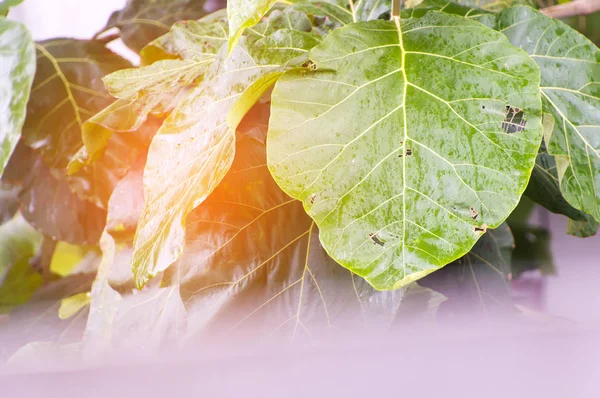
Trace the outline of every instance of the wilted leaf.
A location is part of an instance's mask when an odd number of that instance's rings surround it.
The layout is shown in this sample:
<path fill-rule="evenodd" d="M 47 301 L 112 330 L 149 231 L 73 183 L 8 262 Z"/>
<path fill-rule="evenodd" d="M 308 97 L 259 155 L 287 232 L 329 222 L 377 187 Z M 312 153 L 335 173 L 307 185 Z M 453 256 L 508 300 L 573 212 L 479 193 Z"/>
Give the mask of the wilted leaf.
<path fill-rule="evenodd" d="M 555 125 L 551 134 L 545 137 L 548 153 L 555 156 L 560 187 L 564 197 L 571 205 L 592 215 L 596 220 L 600 220 L 600 139 L 600 56 L 600 50 L 589 40 L 562 22 L 545 16 L 537 11 L 527 7 L 516 7 L 504 11 L 500 14 L 498 26 L 513 44 L 524 49 L 538 65 L 541 71 L 541 90 L 545 112 L 552 114 L 555 120 Z"/>
<path fill-rule="evenodd" d="M 513 309 L 508 278 L 511 271 L 511 258 L 514 245 L 513 237 L 508 225 L 503 224 L 498 228 L 487 232 L 466 255 L 420 280 L 419 283 L 445 295 L 448 299 L 442 307 L 450 312 L 463 312 L 472 316 L 479 312 L 486 314 L 510 313 Z"/>
<path fill-rule="evenodd" d="M 27 302 L 40 287 L 43 282 L 43 277 L 33 269 L 29 262 L 38 252 L 42 236 L 30 226 L 20 215 L 16 215 L 12 220 L 0 226 L 0 314 L 5 313 L 18 306 Z"/>
<path fill-rule="evenodd" d="M 318 42 L 317 36 L 311 33 L 288 30 L 282 30 L 264 38 L 255 38 L 251 46 L 246 46 L 246 37 L 240 41 L 229 57 L 224 46 L 200 85 L 192 90 L 165 121 L 151 145 L 144 174 L 144 188 L 146 203 L 138 225 L 134 246 L 133 267 L 137 286 L 142 286 L 150 278 L 165 269 L 175 261 L 183 249 L 186 215 L 203 201 L 219 183 L 229 168 L 234 155 L 235 127 L 248 107 L 244 107 L 239 115 L 229 113 L 245 90 L 254 89 L 256 83 L 266 76 L 280 73 L 288 68 L 299 66 L 305 61 L 308 50 Z"/>
<path fill-rule="evenodd" d="M 163 284 L 181 284 L 182 295 L 188 310 L 189 333 L 193 336 L 213 332 L 226 332 L 238 329 L 253 330 L 254 325 L 263 338 L 270 333 L 290 336 L 326 334 L 336 328 L 340 331 L 362 327 L 389 326 L 394 319 L 402 300 L 404 292 L 377 292 L 363 280 L 336 264 L 325 252 L 319 242 L 317 228 L 304 211 L 301 203 L 285 195 L 272 179 L 266 166 L 265 151 L 266 123 L 268 119 L 268 106 L 258 106 L 248 115 L 238 130 L 236 155 L 232 167 L 225 178 L 207 200 L 188 217 L 186 248 L 178 263 L 167 270 Z"/>
<path fill-rule="evenodd" d="M 0 175 L 1 177 L 7 162 L 17 144 L 25 118 L 25 112 L 35 71 L 35 56 L 34 45 L 30 33 L 23 24 L 0 17 L 0 64 L 2 68 L 0 72 Z M 15 2 L 2 2 L 0 6 L 0 15 L 7 11 L 9 6 L 14 6 Z"/>
<path fill-rule="evenodd" d="M 404 19 L 400 22 L 374 21 L 351 24 L 332 33 L 309 55 L 317 71 L 285 73 L 273 90 L 268 149 L 269 166 L 278 184 L 291 196 L 300 199 L 321 230 L 321 243 L 337 262 L 365 278 L 378 289 L 394 289 L 418 279 L 467 253 L 486 229 L 498 227 L 515 207 L 528 181 L 542 135 L 539 90 L 539 70 L 523 51 L 513 47 L 501 34 L 465 18 L 433 11 L 418 19 Z"/>
<path fill-rule="evenodd" d="M 201 0 L 128 0 L 124 8 L 112 14 L 107 24 L 98 35 L 112 28 L 118 28 L 120 31 L 120 36 L 124 43 L 134 51 L 139 52 L 144 46 L 160 36 L 168 32 L 172 24 L 179 20 L 198 19 L 205 15 L 204 6 L 205 1 Z"/>

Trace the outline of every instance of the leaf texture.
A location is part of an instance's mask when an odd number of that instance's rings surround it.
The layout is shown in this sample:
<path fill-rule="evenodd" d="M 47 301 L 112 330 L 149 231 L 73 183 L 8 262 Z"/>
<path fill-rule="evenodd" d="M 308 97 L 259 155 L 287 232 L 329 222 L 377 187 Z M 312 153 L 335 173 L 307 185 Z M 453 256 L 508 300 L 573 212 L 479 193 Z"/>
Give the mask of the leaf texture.
<path fill-rule="evenodd" d="M 277 182 L 290 196 L 300 199 L 319 227 L 321 243 L 336 261 L 361 276 L 378 289 L 395 289 L 422 277 L 467 253 L 486 229 L 499 226 L 515 207 L 527 184 L 542 135 L 538 69 L 524 52 L 512 46 L 504 36 L 480 24 L 461 17 L 432 11 L 421 18 L 405 19 L 399 22 L 374 21 L 351 24 L 330 34 L 321 45 L 312 50 L 310 57 L 316 68 L 313 73 L 289 72 L 278 81 L 273 92 L 268 147 L 268 164 Z M 522 111 L 520 122 L 514 122 L 514 114 Z"/>

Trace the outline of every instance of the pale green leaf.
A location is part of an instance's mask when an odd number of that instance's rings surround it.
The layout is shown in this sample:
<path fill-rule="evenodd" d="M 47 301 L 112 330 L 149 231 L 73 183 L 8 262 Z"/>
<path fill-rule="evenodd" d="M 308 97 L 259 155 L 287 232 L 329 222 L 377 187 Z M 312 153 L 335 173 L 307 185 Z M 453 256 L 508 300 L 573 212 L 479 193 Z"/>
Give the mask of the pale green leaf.
<path fill-rule="evenodd" d="M 232 52 L 245 29 L 256 25 L 260 20 L 269 10 L 275 4 L 276 0 L 227 0 L 227 12 L 229 24 L 229 37 L 228 44 L 229 52 Z"/>
<path fill-rule="evenodd" d="M 242 39 L 228 57 L 227 48 L 223 47 L 201 84 L 192 90 L 165 121 L 152 142 L 144 175 L 144 189 L 146 202 L 138 227 L 134 244 L 133 267 L 137 286 L 141 286 L 150 278 L 165 269 L 175 261 L 183 249 L 185 230 L 185 216 L 202 202 L 219 183 L 229 168 L 234 155 L 236 125 L 227 121 L 239 121 L 243 115 L 231 115 L 230 111 L 245 90 L 249 89 L 264 76 L 301 65 L 306 59 L 309 49 L 318 43 L 318 37 L 310 33 L 287 30 L 281 30 L 268 37 L 248 38 L 252 45 L 246 46 L 246 38 Z M 235 109 L 247 110 L 246 106 Z"/>
<path fill-rule="evenodd" d="M 541 71 L 541 90 L 545 112 L 551 113 L 555 120 L 555 125 L 551 134 L 545 138 L 548 153 L 555 156 L 561 191 L 566 200 L 574 207 L 592 215 L 596 220 L 600 220 L 600 51 L 591 41 L 560 21 L 547 17 L 535 10 L 527 7 L 515 7 L 502 12 L 499 17 L 498 28 L 510 39 L 513 44 L 524 49 L 538 65 Z"/>
<path fill-rule="evenodd" d="M 35 51 L 31 35 L 23 24 L 0 17 L 0 63 L 1 67 L 0 72 L 0 176 L 2 176 L 5 167 L 21 135 L 21 131 L 25 118 L 26 107 L 35 72 Z M 0 6 L 0 15 L 2 12 L 2 6 L 9 6 L 3 2 Z"/>
<path fill-rule="evenodd" d="M 516 205 L 527 184 L 542 136 L 538 68 L 525 53 L 512 46 L 502 34 L 462 17 L 432 11 L 417 19 L 404 19 L 400 22 L 374 21 L 352 24 L 333 32 L 309 55 L 317 71 L 285 73 L 273 90 L 268 149 L 270 169 L 279 185 L 291 196 L 300 199 L 319 227 L 322 245 L 336 261 L 365 278 L 377 289 L 394 289 L 420 278 L 467 253 L 488 227 L 495 228 L 502 223 Z"/>

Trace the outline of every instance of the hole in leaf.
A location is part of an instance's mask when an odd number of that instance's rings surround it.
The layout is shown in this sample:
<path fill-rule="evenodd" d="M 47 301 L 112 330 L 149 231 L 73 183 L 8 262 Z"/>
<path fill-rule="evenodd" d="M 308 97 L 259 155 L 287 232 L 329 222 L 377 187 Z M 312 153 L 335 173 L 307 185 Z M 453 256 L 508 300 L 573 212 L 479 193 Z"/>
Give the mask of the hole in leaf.
<path fill-rule="evenodd" d="M 315 201 L 317 196 L 316 194 L 312 194 L 310 198 L 310 203 L 313 204 L 314 204 Z"/>
<path fill-rule="evenodd" d="M 376 244 L 381 245 L 379 246 L 384 246 L 385 242 L 386 241 L 381 239 L 374 233 L 370 233 L 369 236 L 372 241 Z"/>
<path fill-rule="evenodd" d="M 505 118 L 502 123 L 502 127 L 503 131 L 509 134 L 524 131 L 527 123 L 524 117 L 524 113 L 520 108 L 512 107 L 507 105 L 505 112 Z"/>
<path fill-rule="evenodd" d="M 470 213 L 471 211 L 471 216 L 473 220 L 477 219 L 478 215 L 478 213 L 473 207 L 469 207 Z"/>
<path fill-rule="evenodd" d="M 484 224 L 481 226 L 473 226 L 473 231 L 476 233 L 480 233 L 482 234 L 486 232 L 487 230 L 487 226 L 488 225 Z"/>

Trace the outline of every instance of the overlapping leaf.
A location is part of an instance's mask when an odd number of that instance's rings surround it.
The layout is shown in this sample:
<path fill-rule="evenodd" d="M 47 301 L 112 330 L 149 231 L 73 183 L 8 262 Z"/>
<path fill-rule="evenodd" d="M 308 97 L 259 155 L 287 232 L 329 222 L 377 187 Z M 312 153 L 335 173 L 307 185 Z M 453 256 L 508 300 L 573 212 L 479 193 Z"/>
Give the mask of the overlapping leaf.
<path fill-rule="evenodd" d="M 375 21 L 352 24 L 333 32 L 310 54 L 317 71 L 311 73 L 291 72 L 283 76 L 274 89 L 268 148 L 268 162 L 278 184 L 291 196 L 300 199 L 319 227 L 322 245 L 336 261 L 365 278 L 378 289 L 398 288 L 435 270 L 468 252 L 486 228 L 499 226 L 516 205 L 527 184 L 542 135 L 538 69 L 526 53 L 512 46 L 504 36 L 480 24 L 461 17 L 430 11 L 420 19 L 406 19 L 399 22 Z M 521 114 L 519 123 L 512 122 L 516 113 Z"/>
<path fill-rule="evenodd" d="M 328 256 L 320 245 L 316 226 L 305 213 L 300 202 L 285 195 L 272 179 L 266 166 L 265 142 L 268 107 L 258 106 L 244 120 L 238 131 L 236 156 L 231 169 L 223 181 L 207 200 L 188 217 L 187 241 L 185 252 L 177 264 L 167 270 L 165 280 L 167 284 L 181 283 L 182 294 L 188 311 L 189 334 L 196 335 L 242 330 L 258 332 L 263 338 L 272 334 L 291 337 L 326 335 L 335 329 L 341 332 L 366 325 L 373 327 L 391 324 L 404 297 L 404 291 L 388 292 L 377 292 L 363 280 L 339 266 Z M 429 292 L 427 297 L 437 296 Z"/>
<path fill-rule="evenodd" d="M 500 13 L 497 27 L 510 39 L 513 44 L 524 49 L 538 65 L 542 73 L 541 88 L 545 112 L 552 114 L 555 120 L 555 126 L 551 135 L 546 137 L 547 152 L 555 156 L 561 190 L 566 200 L 574 207 L 592 215 L 596 220 L 600 220 L 600 51 L 591 41 L 561 22 L 548 17 L 528 7 L 515 7 Z"/>
<path fill-rule="evenodd" d="M 271 8 L 275 4 L 276 0 L 229 0 L 227 3 L 227 12 L 229 24 L 229 38 L 228 43 L 229 51 L 231 52 L 237 43 L 245 29 L 256 25 L 260 20 Z"/>
<path fill-rule="evenodd" d="M 20 23 L 8 20 L 0 16 L 0 62 L 2 69 L 0 73 L 0 175 L 1 177 L 9 158 L 17 144 L 25 118 L 25 112 L 30 90 L 35 72 L 35 55 L 34 44 L 28 30 Z M 0 7 L 7 7 L 11 4 L 1 3 Z M 2 8 L 0 8 L 0 15 L 2 15 Z"/>
<path fill-rule="evenodd" d="M 288 30 L 280 30 L 267 37 L 253 39 L 252 46 L 245 46 L 246 38 L 242 39 L 228 58 L 227 48 L 223 47 L 201 84 L 192 90 L 165 121 L 152 143 L 144 175 L 144 180 L 146 204 L 136 234 L 133 265 L 137 285 L 142 286 L 147 280 L 173 263 L 182 251 L 185 232 L 185 216 L 205 199 L 221 180 L 229 168 L 234 155 L 235 127 L 248 107 L 242 107 L 239 115 L 231 114 L 230 110 L 242 94 L 262 78 L 271 74 L 278 74 L 290 67 L 299 66 L 305 61 L 308 50 L 319 42 L 317 36 L 311 33 Z"/>
<path fill-rule="evenodd" d="M 168 32 L 172 24 L 181 20 L 198 19 L 207 13 L 204 9 L 205 1 L 199 0 L 129 0 L 123 9 L 115 12 L 111 16 L 106 27 L 102 29 L 101 33 L 113 28 L 118 28 L 120 31 L 121 38 L 128 47 L 138 52 L 146 45 L 162 35 Z"/>

